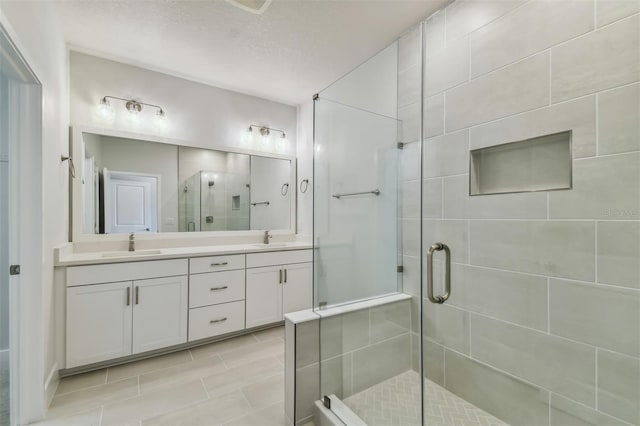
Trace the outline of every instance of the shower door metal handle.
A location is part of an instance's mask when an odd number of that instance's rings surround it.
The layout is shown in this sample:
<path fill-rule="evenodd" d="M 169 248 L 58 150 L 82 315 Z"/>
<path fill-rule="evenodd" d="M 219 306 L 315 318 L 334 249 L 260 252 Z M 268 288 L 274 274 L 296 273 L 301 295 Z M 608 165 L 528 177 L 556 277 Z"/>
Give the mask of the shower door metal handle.
<path fill-rule="evenodd" d="M 445 243 L 434 243 L 429 249 L 427 253 L 427 295 L 429 300 L 433 303 L 442 304 L 449 298 L 451 290 L 450 273 L 450 249 Z M 433 291 L 433 256 L 434 252 L 443 250 L 445 253 L 445 293 L 439 296 L 434 296 Z"/>

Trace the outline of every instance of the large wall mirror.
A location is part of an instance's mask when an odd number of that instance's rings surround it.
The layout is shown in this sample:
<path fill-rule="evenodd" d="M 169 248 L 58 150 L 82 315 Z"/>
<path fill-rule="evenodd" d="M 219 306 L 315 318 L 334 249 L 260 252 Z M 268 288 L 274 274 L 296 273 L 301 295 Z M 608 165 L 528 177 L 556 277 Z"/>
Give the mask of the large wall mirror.
<path fill-rule="evenodd" d="M 199 148 L 164 140 L 152 140 L 130 135 L 101 133 L 84 129 L 74 129 L 72 145 L 75 160 L 76 176 L 73 181 L 72 200 L 74 240 L 80 235 L 103 234 L 226 231 L 269 230 L 293 230 L 293 218 L 295 214 L 295 159 L 281 156 L 269 156 Z"/>

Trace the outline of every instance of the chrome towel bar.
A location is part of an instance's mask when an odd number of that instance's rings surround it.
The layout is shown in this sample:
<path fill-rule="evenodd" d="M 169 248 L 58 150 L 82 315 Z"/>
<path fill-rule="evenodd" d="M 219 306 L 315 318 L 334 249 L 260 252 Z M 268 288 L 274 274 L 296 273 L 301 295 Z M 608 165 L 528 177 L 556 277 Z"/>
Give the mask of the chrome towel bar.
<path fill-rule="evenodd" d="M 372 194 L 377 196 L 381 194 L 379 189 L 375 189 L 375 190 L 359 192 L 351 193 L 337 194 L 333 194 L 332 197 L 339 199 L 342 197 L 354 196 L 359 195 Z"/>

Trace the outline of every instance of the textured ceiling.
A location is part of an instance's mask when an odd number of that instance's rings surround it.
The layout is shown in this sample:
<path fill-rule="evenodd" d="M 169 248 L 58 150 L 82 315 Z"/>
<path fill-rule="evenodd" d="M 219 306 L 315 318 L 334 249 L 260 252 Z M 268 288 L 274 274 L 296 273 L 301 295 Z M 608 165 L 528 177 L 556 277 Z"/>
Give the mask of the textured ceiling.
<path fill-rule="evenodd" d="M 66 0 L 57 3 L 67 42 L 74 49 L 169 73 L 213 85 L 291 104 L 298 104 L 308 100 L 316 93 L 396 39 L 402 32 L 445 4 L 446 0 L 405 1 L 401 0 L 348 0 L 344 1 L 292 0 L 274 0 L 262 15 L 246 12 L 223 0 L 140 1 Z"/>

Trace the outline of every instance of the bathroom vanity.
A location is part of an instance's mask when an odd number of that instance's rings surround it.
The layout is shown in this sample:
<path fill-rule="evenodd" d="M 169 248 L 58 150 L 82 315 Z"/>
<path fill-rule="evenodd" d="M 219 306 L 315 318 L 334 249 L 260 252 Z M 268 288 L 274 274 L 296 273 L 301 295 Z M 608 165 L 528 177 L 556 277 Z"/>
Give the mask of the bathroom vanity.
<path fill-rule="evenodd" d="M 312 303 L 312 251 L 307 243 L 289 242 L 270 245 L 253 244 L 149 250 L 139 253 L 122 252 L 66 253 L 59 250 L 57 264 L 66 271 L 66 370 L 96 365 L 102 367 L 110 362 L 117 363 L 146 354 L 155 354 L 201 344 L 258 327 L 281 323 L 286 313 L 310 308 Z"/>

